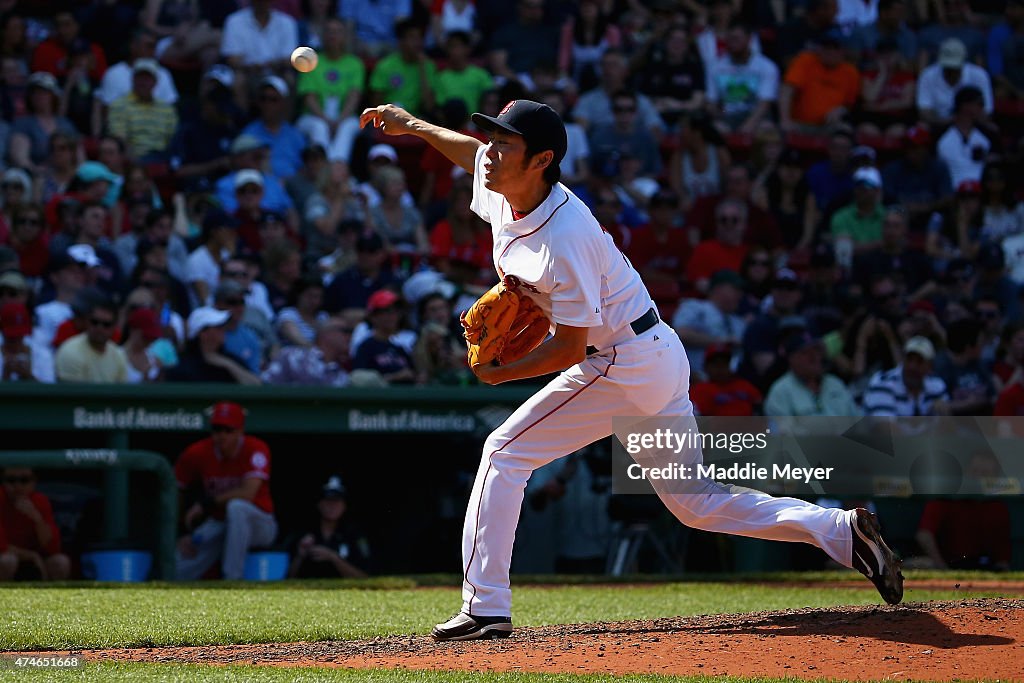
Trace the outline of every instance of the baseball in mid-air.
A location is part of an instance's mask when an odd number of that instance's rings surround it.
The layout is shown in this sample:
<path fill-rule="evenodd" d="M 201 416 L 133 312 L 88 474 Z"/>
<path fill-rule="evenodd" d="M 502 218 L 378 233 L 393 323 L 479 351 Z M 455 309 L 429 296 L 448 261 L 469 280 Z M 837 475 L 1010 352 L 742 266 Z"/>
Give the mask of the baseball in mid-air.
<path fill-rule="evenodd" d="M 306 46 L 299 46 L 292 53 L 290 59 L 293 66 L 297 71 L 305 73 L 313 71 L 317 65 L 318 59 L 317 53 L 313 48 Z"/>

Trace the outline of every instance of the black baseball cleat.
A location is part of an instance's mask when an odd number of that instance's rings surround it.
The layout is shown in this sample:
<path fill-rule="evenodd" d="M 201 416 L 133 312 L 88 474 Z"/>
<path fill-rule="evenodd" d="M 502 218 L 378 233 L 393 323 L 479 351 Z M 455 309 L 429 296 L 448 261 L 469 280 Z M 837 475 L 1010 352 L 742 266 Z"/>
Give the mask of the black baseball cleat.
<path fill-rule="evenodd" d="M 901 561 L 886 544 L 881 535 L 880 528 L 876 515 L 862 508 L 857 508 L 852 522 L 853 540 L 852 565 L 873 583 L 883 599 L 889 604 L 895 605 L 902 601 L 904 580 L 900 570 Z"/>
<path fill-rule="evenodd" d="M 494 616 L 476 616 L 460 612 L 446 622 L 437 625 L 432 629 L 431 636 L 438 641 L 457 641 L 483 639 L 505 638 L 511 635 L 513 626 L 510 617 Z"/>

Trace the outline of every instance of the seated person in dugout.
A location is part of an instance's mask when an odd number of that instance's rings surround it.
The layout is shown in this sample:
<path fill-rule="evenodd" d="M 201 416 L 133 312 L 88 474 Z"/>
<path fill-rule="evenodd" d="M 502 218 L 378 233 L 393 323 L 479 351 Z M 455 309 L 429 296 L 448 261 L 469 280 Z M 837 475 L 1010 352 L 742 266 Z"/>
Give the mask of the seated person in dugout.
<path fill-rule="evenodd" d="M 175 474 L 182 493 L 183 521 L 186 533 L 178 541 L 176 557 L 177 575 L 180 580 L 200 579 L 220 559 L 224 579 L 243 579 L 246 556 L 251 547 L 268 545 L 274 541 L 278 528 L 274 513 L 269 484 L 271 455 L 267 443 L 244 433 L 246 411 L 237 403 L 221 402 L 213 406 L 210 420 L 211 436 L 194 443 L 185 450 L 175 464 Z"/>
<path fill-rule="evenodd" d="M 295 550 L 289 573 L 291 578 L 350 577 L 357 578 L 366 576 L 370 560 L 370 552 L 368 542 L 349 521 L 345 516 L 348 507 L 346 490 L 338 476 L 332 476 L 323 487 L 317 507 L 319 518 L 315 526 L 300 539 Z"/>
<path fill-rule="evenodd" d="M 0 489 L 0 580 L 23 579 L 64 580 L 69 577 L 71 567 L 69 557 L 61 552 L 61 540 L 49 500 L 45 495 L 35 490 L 36 477 L 32 469 L 27 467 L 8 467 L 3 470 L 3 485 Z"/>

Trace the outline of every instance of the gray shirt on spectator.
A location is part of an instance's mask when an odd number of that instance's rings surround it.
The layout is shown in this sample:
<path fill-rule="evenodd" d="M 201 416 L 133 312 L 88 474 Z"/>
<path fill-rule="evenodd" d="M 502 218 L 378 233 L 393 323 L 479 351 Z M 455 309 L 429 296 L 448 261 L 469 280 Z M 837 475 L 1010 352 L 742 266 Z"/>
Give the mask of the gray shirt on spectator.
<path fill-rule="evenodd" d="M 41 164 L 46 161 L 50 153 L 50 134 L 43 130 L 35 116 L 29 115 L 15 119 L 11 131 L 11 135 L 19 133 L 25 135 L 30 141 L 30 159 L 35 164 Z M 58 116 L 55 120 L 56 127 L 55 131 L 76 137 L 78 133 L 75 127 L 67 118 Z"/>
<path fill-rule="evenodd" d="M 601 88 L 596 88 L 581 95 L 573 111 L 573 115 L 576 119 L 584 121 L 590 129 L 603 125 L 614 125 L 614 115 L 612 111 L 610 96 Z M 665 127 L 663 121 L 649 98 L 637 92 L 636 96 L 637 110 L 637 118 L 644 126 L 650 130 L 664 131 Z"/>
<path fill-rule="evenodd" d="M 672 325 L 675 329 L 690 328 L 713 337 L 729 339 L 736 341 L 742 339 L 745 327 L 744 319 L 737 315 L 724 313 L 709 301 L 697 299 L 688 299 L 678 308 L 673 316 Z M 686 350 L 692 372 L 701 373 L 703 369 L 704 349 L 689 345 Z"/>

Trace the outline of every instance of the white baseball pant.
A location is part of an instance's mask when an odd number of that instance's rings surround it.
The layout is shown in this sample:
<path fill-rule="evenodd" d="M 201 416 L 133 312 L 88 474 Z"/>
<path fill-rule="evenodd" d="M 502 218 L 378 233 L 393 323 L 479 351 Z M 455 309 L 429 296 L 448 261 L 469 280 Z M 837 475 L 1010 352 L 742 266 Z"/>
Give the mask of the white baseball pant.
<path fill-rule="evenodd" d="M 184 557 L 180 551 L 176 552 L 176 570 L 178 580 L 196 580 L 202 577 L 218 559 L 222 558 L 222 574 L 225 579 L 242 579 L 244 575 L 245 558 L 250 548 L 267 545 L 273 542 L 277 535 L 278 525 L 273 515 L 262 510 L 249 501 L 237 498 L 227 502 L 224 520 L 208 519 L 198 526 L 194 533 L 202 539 L 196 546 L 194 556 Z"/>
<path fill-rule="evenodd" d="M 693 408 L 688 395 L 690 369 L 682 343 L 670 326 L 661 322 L 639 336 L 601 352 L 564 371 L 521 406 L 485 440 L 482 458 L 469 501 L 463 535 L 463 611 L 477 616 L 507 616 L 511 614 L 510 566 L 514 539 L 527 481 L 534 470 L 613 433 L 612 417 L 645 416 L 693 416 Z M 850 568 L 852 552 L 851 511 L 825 508 L 794 498 L 776 497 L 748 489 L 735 489 L 708 479 L 692 481 L 690 493 L 678 493 L 680 482 L 671 482 L 672 492 L 652 481 L 663 503 L 683 523 L 693 528 L 770 540 L 804 542 L 820 547 L 835 561 Z M 699 449 L 693 456 L 699 463 L 701 456 Z"/>

